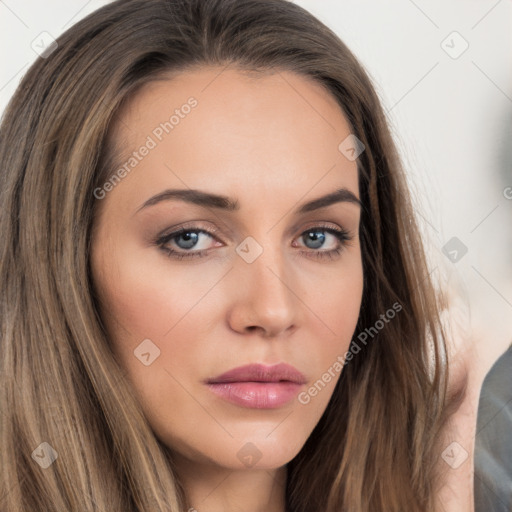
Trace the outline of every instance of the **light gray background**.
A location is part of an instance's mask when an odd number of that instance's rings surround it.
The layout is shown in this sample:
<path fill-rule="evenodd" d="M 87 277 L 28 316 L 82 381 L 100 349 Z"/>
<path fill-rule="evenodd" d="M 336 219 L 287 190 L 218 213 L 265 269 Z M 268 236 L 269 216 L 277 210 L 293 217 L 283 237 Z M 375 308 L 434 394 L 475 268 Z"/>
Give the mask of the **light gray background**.
<path fill-rule="evenodd" d="M 512 98 L 511 41 L 512 0 L 396 0 L 392 2 L 361 0 L 297 0 L 297 4 L 303 6 L 335 31 L 363 63 L 372 78 L 385 107 L 406 168 L 429 250 L 432 273 L 442 284 L 448 282 L 464 295 L 459 304 L 470 304 L 470 315 L 457 307 L 455 313 L 462 329 L 469 330 L 478 338 L 479 369 L 483 374 L 512 341 L 512 154 L 511 146 Z M 4 109 L 24 73 L 37 56 L 31 45 L 41 40 L 41 32 L 47 32 L 55 38 L 82 17 L 108 2 L 97 0 L 48 0 L 44 2 L 13 0 L 0 0 L 0 112 Z M 457 237 L 469 250 L 454 264 L 441 250 L 452 237 Z"/>

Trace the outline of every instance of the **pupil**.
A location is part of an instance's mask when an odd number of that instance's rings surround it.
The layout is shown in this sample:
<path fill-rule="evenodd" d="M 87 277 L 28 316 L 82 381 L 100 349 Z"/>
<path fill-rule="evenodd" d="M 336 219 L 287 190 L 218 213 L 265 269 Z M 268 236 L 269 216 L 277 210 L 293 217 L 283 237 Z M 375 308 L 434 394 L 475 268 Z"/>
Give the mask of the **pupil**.
<path fill-rule="evenodd" d="M 323 232 L 319 231 L 310 231 L 307 236 L 308 236 L 308 239 L 316 243 L 313 248 L 317 248 L 321 247 L 323 243 L 325 238 L 325 234 Z"/>
<path fill-rule="evenodd" d="M 181 234 L 178 238 L 182 238 L 185 239 L 185 246 L 183 247 L 179 246 L 182 248 L 190 248 L 194 246 L 197 241 L 198 233 L 188 232 L 186 232 Z"/>

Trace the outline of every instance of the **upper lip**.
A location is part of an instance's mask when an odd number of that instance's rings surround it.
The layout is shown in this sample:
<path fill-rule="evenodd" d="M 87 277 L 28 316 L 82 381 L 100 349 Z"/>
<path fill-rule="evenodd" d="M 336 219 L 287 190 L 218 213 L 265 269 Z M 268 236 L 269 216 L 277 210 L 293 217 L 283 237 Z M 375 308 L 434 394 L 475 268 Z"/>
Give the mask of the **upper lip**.
<path fill-rule="evenodd" d="M 291 365 L 284 363 L 268 366 L 261 364 L 250 364 L 232 369 L 216 377 L 207 380 L 208 384 L 228 383 L 237 382 L 290 382 L 299 384 L 303 384 L 307 381 L 305 376 L 301 372 Z"/>

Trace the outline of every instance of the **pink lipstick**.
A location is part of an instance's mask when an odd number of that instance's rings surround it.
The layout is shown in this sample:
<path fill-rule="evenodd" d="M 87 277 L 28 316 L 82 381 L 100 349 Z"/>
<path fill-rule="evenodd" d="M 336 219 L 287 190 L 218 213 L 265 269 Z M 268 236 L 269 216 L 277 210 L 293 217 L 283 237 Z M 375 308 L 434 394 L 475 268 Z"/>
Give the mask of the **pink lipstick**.
<path fill-rule="evenodd" d="M 259 364 L 251 364 L 232 369 L 216 377 L 207 380 L 206 383 L 212 392 L 228 401 L 243 407 L 259 409 L 273 409 L 281 407 L 292 400 L 298 393 L 307 380 L 304 375 L 291 365 L 282 363 L 271 366 Z"/>

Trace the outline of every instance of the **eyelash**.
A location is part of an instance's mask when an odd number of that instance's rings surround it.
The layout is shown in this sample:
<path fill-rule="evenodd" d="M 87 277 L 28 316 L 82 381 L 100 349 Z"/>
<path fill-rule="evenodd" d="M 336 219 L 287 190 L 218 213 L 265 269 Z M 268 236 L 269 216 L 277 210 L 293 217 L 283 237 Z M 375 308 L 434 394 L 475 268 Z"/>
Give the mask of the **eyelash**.
<path fill-rule="evenodd" d="M 206 257 L 209 249 L 205 249 L 197 251 L 180 252 L 166 246 L 167 243 L 185 233 L 203 233 L 213 238 L 216 238 L 213 231 L 206 230 L 201 228 L 193 227 L 182 228 L 169 234 L 160 237 L 155 241 L 155 245 L 165 253 L 170 258 L 180 260 L 187 258 Z M 330 233 L 338 239 L 339 245 L 337 248 L 325 251 L 312 249 L 308 251 L 299 251 L 301 254 L 306 253 L 314 258 L 321 259 L 333 259 L 340 255 L 341 253 L 353 238 L 347 230 L 318 225 L 308 229 L 301 233 L 300 238 L 307 233 L 318 231 Z"/>

